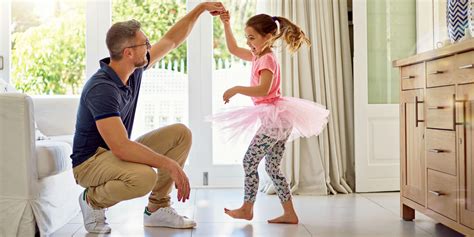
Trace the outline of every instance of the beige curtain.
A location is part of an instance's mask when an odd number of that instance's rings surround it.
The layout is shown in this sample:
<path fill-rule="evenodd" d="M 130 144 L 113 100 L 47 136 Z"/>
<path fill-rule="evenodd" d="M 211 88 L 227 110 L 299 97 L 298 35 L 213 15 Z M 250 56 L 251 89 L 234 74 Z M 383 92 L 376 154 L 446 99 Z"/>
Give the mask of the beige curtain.
<path fill-rule="evenodd" d="M 286 156 L 281 166 L 295 194 L 325 195 L 331 193 L 351 193 L 355 182 L 354 178 L 353 93 L 352 71 L 347 13 L 347 0 L 268 0 L 261 10 L 274 16 L 284 16 L 300 26 L 312 42 L 312 47 L 302 47 L 297 54 L 292 55 L 281 45 L 275 50 L 281 62 L 282 88 L 284 95 L 306 99 L 325 105 L 331 112 L 328 125 L 321 135 L 307 139 L 300 139 L 287 144 Z M 267 179 L 262 191 L 268 193 L 274 193 L 271 183 Z"/>

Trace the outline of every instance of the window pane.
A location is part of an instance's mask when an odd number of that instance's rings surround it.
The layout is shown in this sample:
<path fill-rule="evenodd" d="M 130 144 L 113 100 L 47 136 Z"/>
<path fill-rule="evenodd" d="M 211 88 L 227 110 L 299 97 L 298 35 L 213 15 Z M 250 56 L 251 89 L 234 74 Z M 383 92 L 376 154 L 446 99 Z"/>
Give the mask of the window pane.
<path fill-rule="evenodd" d="M 369 93 L 368 98 L 370 104 L 397 104 L 399 101 L 399 90 L 400 86 L 399 77 L 399 69 L 392 66 L 392 61 L 415 54 L 416 50 L 416 11 L 415 2 L 410 0 L 391 1 L 385 0 L 369 0 L 367 3 L 367 22 L 368 78 L 368 89 Z"/>
<path fill-rule="evenodd" d="M 227 89 L 237 85 L 242 85 L 246 86 L 250 85 L 250 76 L 251 62 L 242 61 L 231 55 L 227 49 L 223 27 L 219 17 L 214 17 L 214 65 L 212 86 L 213 110 L 213 114 L 224 108 L 226 109 L 239 106 L 253 105 L 250 97 L 237 95 L 231 99 L 231 102 L 225 105 L 222 99 L 222 95 Z M 213 127 L 213 164 L 240 164 L 244 154 L 250 142 L 251 137 L 247 140 L 244 139 L 237 141 L 228 142 L 224 139 L 225 135 L 219 130 Z M 246 42 L 244 29 L 246 21 L 256 13 L 256 0 L 224 0 L 223 3 L 230 13 L 232 30 L 237 42 L 240 47 L 247 47 Z"/>
<path fill-rule="evenodd" d="M 152 68 L 145 71 L 143 76 L 134 125 L 132 135 L 133 139 L 153 129 L 175 123 L 179 123 L 188 124 L 188 94 L 187 55 L 186 42 L 171 52 Z M 139 21 L 142 25 L 142 30 L 147 36 L 152 44 L 158 41 L 168 31 L 170 27 L 186 14 L 186 0 L 178 0 L 144 1 L 126 0 L 112 0 L 112 23 L 134 19 Z"/>
<path fill-rule="evenodd" d="M 46 94 L 50 95 L 71 94 L 79 94 L 85 78 L 85 1 L 77 1 L 44 0 L 40 1 L 12 1 L 12 44 L 12 82 L 17 89 L 30 94 Z"/>

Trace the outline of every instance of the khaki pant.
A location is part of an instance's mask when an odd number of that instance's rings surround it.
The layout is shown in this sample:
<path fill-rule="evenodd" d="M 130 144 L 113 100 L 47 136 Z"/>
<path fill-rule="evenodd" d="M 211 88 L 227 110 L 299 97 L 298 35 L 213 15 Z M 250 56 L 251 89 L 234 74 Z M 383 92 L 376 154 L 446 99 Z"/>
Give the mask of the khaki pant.
<path fill-rule="evenodd" d="M 106 208 L 112 206 L 121 201 L 135 198 L 143 196 L 152 191 L 149 197 L 149 203 L 150 207 L 165 207 L 170 206 L 170 198 L 169 194 L 172 188 L 173 182 L 167 171 L 158 170 L 158 175 L 154 169 L 147 165 L 124 161 L 113 155 L 111 151 L 99 147 L 96 153 L 87 160 L 73 169 L 74 176 L 79 185 L 88 189 L 87 195 L 89 199 L 91 206 L 95 208 Z M 181 124 L 175 124 L 154 130 L 140 137 L 136 141 L 148 147 L 158 153 L 166 156 L 176 161 L 183 167 L 186 161 L 191 146 L 192 138 L 190 130 L 185 126 Z"/>

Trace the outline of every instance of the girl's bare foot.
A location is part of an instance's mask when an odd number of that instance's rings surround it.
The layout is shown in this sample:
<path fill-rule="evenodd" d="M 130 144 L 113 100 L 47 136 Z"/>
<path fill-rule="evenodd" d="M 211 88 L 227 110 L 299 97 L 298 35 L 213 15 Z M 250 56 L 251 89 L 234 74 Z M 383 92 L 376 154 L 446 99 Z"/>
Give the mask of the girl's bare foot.
<path fill-rule="evenodd" d="M 269 222 L 267 223 L 273 223 L 290 224 L 298 224 L 299 221 L 297 215 L 295 214 L 286 214 L 286 213 L 281 216 L 267 221 Z"/>
<path fill-rule="evenodd" d="M 293 204 L 291 199 L 289 199 L 289 200 L 281 204 L 284 210 L 284 214 L 282 216 L 269 220 L 268 219 L 268 223 L 273 223 L 292 224 L 298 224 L 299 221 L 296 213 L 294 209 Z"/>
<path fill-rule="evenodd" d="M 253 216 L 253 212 L 252 209 L 244 208 L 242 207 L 238 209 L 230 210 L 226 208 L 224 208 L 224 211 L 225 213 L 233 218 L 238 219 L 252 220 Z"/>

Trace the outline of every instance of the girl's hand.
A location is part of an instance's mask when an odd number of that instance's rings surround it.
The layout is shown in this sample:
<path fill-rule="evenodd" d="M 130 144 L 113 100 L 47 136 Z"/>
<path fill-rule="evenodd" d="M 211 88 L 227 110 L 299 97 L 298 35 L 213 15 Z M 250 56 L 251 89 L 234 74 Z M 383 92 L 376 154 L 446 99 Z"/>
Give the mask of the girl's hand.
<path fill-rule="evenodd" d="M 225 10 L 227 11 L 221 13 L 220 15 L 220 19 L 223 23 L 228 24 L 230 23 L 230 15 L 228 10 Z"/>
<path fill-rule="evenodd" d="M 231 98 L 235 95 L 237 94 L 237 91 L 236 87 L 233 87 L 224 92 L 223 97 L 223 101 L 224 99 L 225 104 L 229 103 L 230 98 Z"/>

